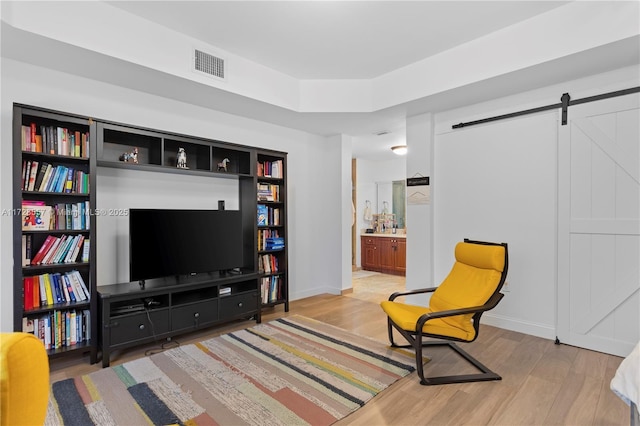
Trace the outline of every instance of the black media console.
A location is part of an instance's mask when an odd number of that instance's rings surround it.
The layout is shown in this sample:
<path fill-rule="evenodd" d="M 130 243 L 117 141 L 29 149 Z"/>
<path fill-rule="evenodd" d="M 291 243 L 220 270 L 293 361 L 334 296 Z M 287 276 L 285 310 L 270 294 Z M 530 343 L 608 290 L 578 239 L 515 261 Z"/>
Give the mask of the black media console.
<path fill-rule="evenodd" d="M 108 368 L 112 351 L 161 340 L 180 334 L 238 319 L 246 319 L 254 317 L 258 323 L 261 321 L 259 281 L 260 273 L 246 273 L 221 276 L 217 274 L 200 274 L 193 277 L 146 280 L 144 286 L 136 282 L 109 285 L 98 287 L 101 322 L 101 332 L 102 366 Z"/>

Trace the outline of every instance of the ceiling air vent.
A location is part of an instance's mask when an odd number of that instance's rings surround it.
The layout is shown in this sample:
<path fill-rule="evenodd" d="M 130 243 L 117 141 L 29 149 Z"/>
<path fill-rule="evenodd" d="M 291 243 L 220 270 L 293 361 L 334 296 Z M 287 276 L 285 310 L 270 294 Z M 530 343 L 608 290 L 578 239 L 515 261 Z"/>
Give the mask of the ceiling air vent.
<path fill-rule="evenodd" d="M 195 49 L 194 60 L 194 68 L 195 70 L 221 79 L 225 79 L 225 63 L 224 59 L 212 55 L 199 50 Z"/>

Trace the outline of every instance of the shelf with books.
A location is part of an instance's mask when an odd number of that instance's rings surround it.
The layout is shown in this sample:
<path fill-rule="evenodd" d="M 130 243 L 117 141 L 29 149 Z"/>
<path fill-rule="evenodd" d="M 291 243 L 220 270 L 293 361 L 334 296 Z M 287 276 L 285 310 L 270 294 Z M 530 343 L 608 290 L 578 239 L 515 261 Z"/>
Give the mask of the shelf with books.
<path fill-rule="evenodd" d="M 283 304 L 286 313 L 289 308 L 288 274 L 287 265 L 288 261 L 287 246 L 287 226 L 286 215 L 287 211 L 286 196 L 286 154 L 269 151 L 258 151 L 256 161 L 256 176 L 255 180 L 256 198 L 256 225 L 258 265 L 258 271 L 261 275 L 260 282 L 262 308 L 274 307 Z"/>
<path fill-rule="evenodd" d="M 14 330 L 31 332 L 43 341 L 50 355 L 55 357 L 79 350 L 90 353 L 90 362 L 97 363 L 97 347 L 96 340 L 97 324 L 90 319 L 97 317 L 94 253 L 90 243 L 94 238 L 92 209 L 95 204 L 95 183 L 92 178 L 95 173 L 94 143 L 91 136 L 95 131 L 95 124 L 91 118 L 14 104 L 13 154 L 14 279 Z"/>

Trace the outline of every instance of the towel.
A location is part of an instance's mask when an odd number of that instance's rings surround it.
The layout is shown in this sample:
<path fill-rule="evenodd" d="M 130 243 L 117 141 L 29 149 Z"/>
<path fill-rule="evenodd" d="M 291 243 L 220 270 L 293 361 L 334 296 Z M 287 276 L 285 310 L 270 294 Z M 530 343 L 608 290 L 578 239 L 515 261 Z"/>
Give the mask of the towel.
<path fill-rule="evenodd" d="M 372 219 L 372 217 L 371 208 L 367 205 L 364 210 L 364 220 L 367 221 L 371 221 Z"/>
<path fill-rule="evenodd" d="M 638 407 L 640 407 L 640 341 L 629 355 L 624 359 L 618 368 L 610 384 L 611 390 L 623 400 L 628 406 L 633 402 Z"/>

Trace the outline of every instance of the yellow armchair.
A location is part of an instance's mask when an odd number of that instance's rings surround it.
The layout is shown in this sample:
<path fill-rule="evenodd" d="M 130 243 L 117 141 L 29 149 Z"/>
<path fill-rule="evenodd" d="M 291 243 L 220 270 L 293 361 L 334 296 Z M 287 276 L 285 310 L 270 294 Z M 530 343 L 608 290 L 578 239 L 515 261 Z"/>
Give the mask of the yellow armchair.
<path fill-rule="evenodd" d="M 455 262 L 449 274 L 438 287 L 420 289 L 392 294 L 387 301 L 380 303 L 388 318 L 388 333 L 390 342 L 393 347 L 410 347 L 415 350 L 417 371 L 422 385 L 430 385 L 492 380 L 501 380 L 500 376 L 490 370 L 458 346 L 454 342 L 471 342 L 478 338 L 480 319 L 484 312 L 494 308 L 503 297 L 500 291 L 506 279 L 508 267 L 508 252 L 506 243 L 493 243 L 466 239 L 455 246 Z M 437 377 L 424 377 L 422 349 L 425 346 L 448 346 L 477 368 L 482 373 Z M 428 307 L 406 304 L 394 300 L 400 296 L 420 294 L 432 293 Z M 394 342 L 393 333 L 394 328 L 409 342 L 409 345 L 398 345 Z"/>
<path fill-rule="evenodd" d="M 1 398 L 0 411 L 0 426 L 33 425 L 44 425 L 49 397 L 49 366 L 48 357 L 43 344 L 33 334 L 16 332 L 14 333 L 0 333 L 0 381 Z"/>

